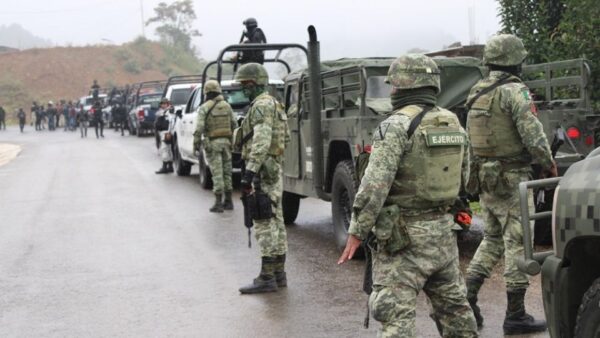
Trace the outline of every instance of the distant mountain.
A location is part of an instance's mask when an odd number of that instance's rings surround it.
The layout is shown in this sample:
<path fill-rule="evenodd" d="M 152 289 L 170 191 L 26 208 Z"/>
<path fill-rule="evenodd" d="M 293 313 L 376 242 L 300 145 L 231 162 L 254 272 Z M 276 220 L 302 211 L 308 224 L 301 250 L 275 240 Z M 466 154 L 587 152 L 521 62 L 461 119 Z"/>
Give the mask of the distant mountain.
<path fill-rule="evenodd" d="M 41 48 L 48 47 L 52 46 L 52 41 L 38 37 L 26 30 L 21 26 L 17 24 L 12 24 L 10 25 L 0 25 L 0 45 L 20 49 Z"/>

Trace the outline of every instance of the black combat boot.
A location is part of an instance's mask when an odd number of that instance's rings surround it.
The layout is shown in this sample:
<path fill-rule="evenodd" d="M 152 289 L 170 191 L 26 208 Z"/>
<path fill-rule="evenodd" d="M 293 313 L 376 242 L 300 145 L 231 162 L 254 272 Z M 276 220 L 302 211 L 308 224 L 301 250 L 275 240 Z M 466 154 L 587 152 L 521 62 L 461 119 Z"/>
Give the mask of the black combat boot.
<path fill-rule="evenodd" d="M 233 210 L 234 208 L 232 200 L 232 192 L 230 191 L 225 191 L 225 196 L 223 204 L 223 209 L 226 210 Z"/>
<path fill-rule="evenodd" d="M 221 213 L 222 213 L 224 209 L 223 210 L 222 198 L 222 194 L 220 193 L 215 193 L 215 202 L 213 206 L 209 209 L 210 212 Z"/>
<path fill-rule="evenodd" d="M 258 277 L 253 280 L 252 284 L 243 287 L 239 289 L 240 293 L 245 294 L 251 294 L 273 292 L 277 291 L 278 289 L 277 283 L 274 274 L 274 266 L 276 258 L 274 257 L 262 257 L 262 262 L 261 271 Z"/>
<path fill-rule="evenodd" d="M 544 331 L 547 329 L 546 321 L 540 320 L 536 320 L 530 315 L 525 312 L 524 300 L 526 289 L 509 289 L 507 292 L 507 308 L 506 315 L 503 326 L 504 334 L 509 335 L 525 334 Z"/>
<path fill-rule="evenodd" d="M 471 307 L 475 317 L 478 329 L 481 329 L 483 325 L 483 318 L 480 309 L 477 304 L 479 291 L 484 282 L 484 277 L 480 275 L 469 275 L 466 280 L 467 294 L 467 299 Z"/>
<path fill-rule="evenodd" d="M 174 171 L 173 166 L 173 162 L 171 161 L 166 162 L 167 164 L 167 172 L 169 173 L 173 173 Z"/>
<path fill-rule="evenodd" d="M 154 173 L 158 174 L 162 174 L 169 173 L 168 166 L 167 162 L 163 162 L 163 164 L 161 168 L 157 171 Z"/>
<path fill-rule="evenodd" d="M 286 254 L 282 255 L 275 256 L 274 274 L 275 276 L 276 282 L 278 287 L 287 287 L 287 276 L 285 270 L 285 266 Z"/>

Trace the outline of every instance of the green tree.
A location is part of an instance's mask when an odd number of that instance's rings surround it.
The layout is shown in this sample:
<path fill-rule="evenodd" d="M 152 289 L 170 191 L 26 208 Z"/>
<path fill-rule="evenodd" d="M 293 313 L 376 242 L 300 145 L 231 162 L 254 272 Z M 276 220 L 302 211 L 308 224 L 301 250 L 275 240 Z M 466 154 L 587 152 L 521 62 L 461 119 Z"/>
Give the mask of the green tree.
<path fill-rule="evenodd" d="M 503 33 L 513 33 L 521 38 L 529 52 L 527 62 L 532 63 L 549 62 L 563 59 L 584 58 L 591 62 L 592 72 L 592 98 L 598 108 L 600 105 L 600 36 L 597 31 L 600 26 L 600 6 L 597 0 L 498 0 Z"/>
<path fill-rule="evenodd" d="M 192 37 L 201 36 L 200 32 L 192 27 L 192 22 L 196 19 L 196 15 L 193 6 L 192 0 L 178 0 L 169 5 L 164 2 L 160 2 L 156 8 L 154 8 L 155 16 L 146 21 L 146 25 L 157 23 L 158 25 L 155 30 L 159 37 L 161 42 L 167 45 L 172 46 L 185 51 L 194 52 L 195 50 L 191 43 Z"/>

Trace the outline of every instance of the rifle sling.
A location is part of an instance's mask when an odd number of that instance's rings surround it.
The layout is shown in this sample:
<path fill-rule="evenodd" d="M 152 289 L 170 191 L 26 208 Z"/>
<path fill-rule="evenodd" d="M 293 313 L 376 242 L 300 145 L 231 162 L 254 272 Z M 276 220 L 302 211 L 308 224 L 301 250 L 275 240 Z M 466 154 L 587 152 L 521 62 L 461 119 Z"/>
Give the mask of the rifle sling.
<path fill-rule="evenodd" d="M 487 87 L 483 89 L 474 96 L 468 101 L 467 101 L 465 105 L 467 109 L 467 111 L 471 109 L 472 106 L 475 102 L 478 99 L 482 96 L 494 90 L 498 87 L 507 83 L 509 83 L 513 81 L 510 75 L 505 74 L 496 82 L 488 87 Z"/>

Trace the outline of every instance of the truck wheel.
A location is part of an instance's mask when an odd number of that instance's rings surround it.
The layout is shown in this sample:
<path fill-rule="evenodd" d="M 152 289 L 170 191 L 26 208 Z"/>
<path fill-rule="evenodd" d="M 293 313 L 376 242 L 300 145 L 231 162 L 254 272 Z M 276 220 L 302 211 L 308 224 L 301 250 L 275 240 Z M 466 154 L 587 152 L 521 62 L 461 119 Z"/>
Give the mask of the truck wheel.
<path fill-rule="evenodd" d="M 208 167 L 205 163 L 204 157 L 202 152 L 201 151 L 199 158 L 199 180 L 201 187 L 208 190 L 208 189 L 212 189 L 212 175 L 209 168 Z"/>
<path fill-rule="evenodd" d="M 282 198 L 282 206 L 283 212 L 284 224 L 287 225 L 293 224 L 298 214 L 300 202 L 300 196 L 296 194 L 284 191 Z"/>
<path fill-rule="evenodd" d="M 352 211 L 352 206 L 357 189 L 358 183 L 355 178 L 354 167 L 351 160 L 345 160 L 338 163 L 335 169 L 332 182 L 331 202 L 332 210 L 333 230 L 336 244 L 341 251 L 345 248 Z"/>
<path fill-rule="evenodd" d="M 143 130 L 139 125 L 136 129 L 136 133 L 138 137 L 142 137 L 143 135 Z"/>
<path fill-rule="evenodd" d="M 583 296 L 581 304 L 578 311 L 576 322 L 574 338 L 600 337 L 600 278 L 597 278 Z"/>
<path fill-rule="evenodd" d="M 173 150 L 172 148 L 173 156 L 173 164 L 175 171 L 178 176 L 187 176 L 190 174 L 191 170 L 191 163 L 182 159 L 177 143 L 177 139 L 173 137 Z"/>

